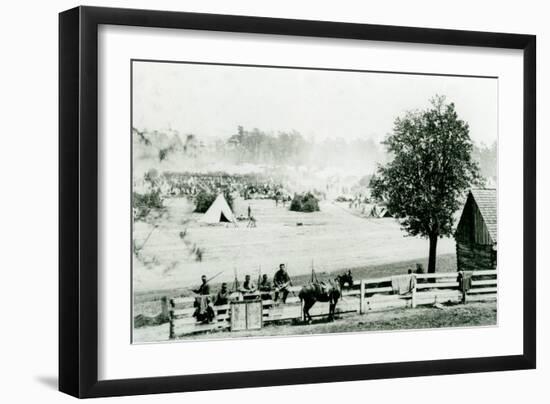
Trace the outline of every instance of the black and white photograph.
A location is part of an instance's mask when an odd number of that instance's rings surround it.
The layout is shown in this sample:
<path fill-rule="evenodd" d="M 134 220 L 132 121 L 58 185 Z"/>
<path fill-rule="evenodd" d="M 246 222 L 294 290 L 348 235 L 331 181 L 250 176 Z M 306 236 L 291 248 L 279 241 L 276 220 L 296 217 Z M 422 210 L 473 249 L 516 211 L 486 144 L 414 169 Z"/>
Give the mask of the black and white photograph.
<path fill-rule="evenodd" d="M 0 401 L 6 403 L 73 404 L 75 399 L 109 399 L 109 403 L 222 404 L 339 404 L 350 399 L 368 403 L 444 404 L 505 403 L 546 396 L 550 370 L 550 322 L 545 311 L 550 305 L 550 270 L 549 204 L 550 142 L 550 125 L 550 26 L 544 2 L 464 1 L 450 5 L 432 0 L 373 2 L 216 0 L 156 1 L 95 0 L 88 6 L 70 0 L 46 1 L 3 3 L 2 126 L 2 324 Z"/>
<path fill-rule="evenodd" d="M 498 77 L 272 66 L 219 64 L 179 61 L 131 60 L 132 235 L 132 309 L 132 343 L 343 333 L 437 329 L 455 327 L 491 327 L 497 325 L 498 178 L 497 167 L 498 125 Z"/>

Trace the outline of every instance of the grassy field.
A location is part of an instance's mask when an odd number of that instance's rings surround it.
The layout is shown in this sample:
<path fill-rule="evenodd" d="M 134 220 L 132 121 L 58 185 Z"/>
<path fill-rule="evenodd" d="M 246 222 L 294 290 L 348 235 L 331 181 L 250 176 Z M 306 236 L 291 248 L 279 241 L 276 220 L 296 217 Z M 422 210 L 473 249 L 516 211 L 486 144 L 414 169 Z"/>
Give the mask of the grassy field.
<path fill-rule="evenodd" d="M 241 331 L 231 332 L 230 336 L 227 331 L 219 331 L 186 335 L 184 339 L 211 339 L 232 337 L 233 338 L 317 334 L 400 330 L 429 329 L 457 327 L 488 326 L 497 324 L 497 306 L 495 301 L 465 304 L 447 305 L 442 308 L 426 307 L 421 307 L 413 309 L 398 309 L 379 312 L 373 312 L 363 315 L 357 314 L 345 315 L 333 322 L 328 322 L 324 320 L 316 320 L 313 324 L 307 325 L 300 323 L 280 325 L 269 325 L 260 330 L 252 331 Z M 165 325 L 134 330 L 134 342 L 160 341 L 168 340 L 168 325 Z"/>
<path fill-rule="evenodd" d="M 204 225 L 199 222 L 202 215 L 193 212 L 194 205 L 184 198 L 174 198 L 166 201 L 166 210 L 151 223 L 137 222 L 134 227 L 135 244 L 140 250 L 138 259 L 134 255 L 133 268 L 134 302 L 133 315 L 154 316 L 160 312 L 160 297 L 191 296 L 191 288 L 197 286 L 201 275 L 211 276 L 223 271 L 210 285 L 216 291 L 222 281 L 233 282 L 236 272 L 241 282 L 245 274 L 250 274 L 255 282 L 260 270 L 271 277 L 280 263 L 285 263 L 295 286 L 310 281 L 312 265 L 319 279 L 325 279 L 350 268 L 355 279 L 366 279 L 405 273 L 417 263 L 427 266 L 428 243 L 424 239 L 406 236 L 396 220 L 390 218 L 380 219 L 369 219 L 359 216 L 345 205 L 322 201 L 320 212 L 308 213 L 292 212 L 271 200 L 235 200 L 234 209 L 236 215 L 245 215 L 249 205 L 257 221 L 257 228 L 247 228 L 245 223 L 239 222 L 238 226 L 228 225 Z M 441 239 L 438 248 L 437 271 L 456 271 L 455 245 L 453 239 Z M 166 325 L 151 327 L 136 329 L 136 341 L 152 341 L 166 338 Z M 199 247 L 203 252 L 202 260 L 197 260 L 192 251 Z"/>
<path fill-rule="evenodd" d="M 321 211 L 312 213 L 292 212 L 271 200 L 235 200 L 234 210 L 237 215 L 245 214 L 249 204 L 257 221 L 257 228 L 247 228 L 246 223 L 240 222 L 238 227 L 227 225 L 210 226 L 198 223 L 201 214 L 193 213 L 193 206 L 186 198 L 174 198 L 167 201 L 166 212 L 154 224 L 158 226 L 153 230 L 153 223 L 137 222 L 134 227 L 135 244 L 140 248 L 140 259 L 133 258 L 133 283 L 136 297 L 158 290 L 171 290 L 196 286 L 202 273 L 210 277 L 222 271 L 216 282 L 227 281 L 232 282 L 236 271 L 241 281 L 246 273 L 256 279 L 261 268 L 262 273 L 272 275 L 280 263 L 286 263 L 289 274 L 293 277 L 310 274 L 312 265 L 318 274 L 354 268 L 358 276 L 363 276 L 363 272 L 369 272 L 369 276 L 384 272 L 384 264 L 407 261 L 407 265 L 426 261 L 428 250 L 428 241 L 417 237 L 407 237 L 395 219 L 368 219 L 359 217 L 340 205 L 325 201 L 321 202 Z M 453 239 L 440 239 L 438 250 L 439 255 L 454 254 L 455 246 Z M 193 253 L 193 248 L 200 248 L 203 253 L 200 262 Z M 440 266 L 448 266 L 443 260 Z"/>

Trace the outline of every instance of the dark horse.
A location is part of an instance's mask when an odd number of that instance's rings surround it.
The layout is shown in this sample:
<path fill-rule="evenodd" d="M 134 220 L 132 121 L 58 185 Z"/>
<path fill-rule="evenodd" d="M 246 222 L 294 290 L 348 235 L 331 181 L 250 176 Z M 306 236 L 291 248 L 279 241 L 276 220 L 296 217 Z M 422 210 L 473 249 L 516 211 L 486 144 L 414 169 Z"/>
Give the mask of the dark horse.
<path fill-rule="evenodd" d="M 299 293 L 299 297 L 303 304 L 303 320 L 311 324 L 312 318 L 309 312 L 311 308 L 317 301 L 322 302 L 329 302 L 329 320 L 334 321 L 335 309 L 338 301 L 342 295 L 342 290 L 346 284 L 352 287 L 353 285 L 353 280 L 351 271 L 346 272 L 346 273 L 339 275 L 333 280 L 326 282 L 315 281 L 303 286 Z"/>

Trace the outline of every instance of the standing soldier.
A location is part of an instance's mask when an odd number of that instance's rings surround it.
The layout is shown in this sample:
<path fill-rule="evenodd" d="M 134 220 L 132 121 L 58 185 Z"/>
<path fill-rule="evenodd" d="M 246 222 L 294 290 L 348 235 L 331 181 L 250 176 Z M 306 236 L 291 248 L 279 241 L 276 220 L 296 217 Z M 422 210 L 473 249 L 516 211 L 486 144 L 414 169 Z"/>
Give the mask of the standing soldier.
<path fill-rule="evenodd" d="M 198 289 L 194 289 L 193 292 L 200 295 L 209 295 L 210 293 L 210 287 L 207 282 L 207 278 L 206 275 L 202 275 L 201 278 L 201 284 Z"/>
<path fill-rule="evenodd" d="M 422 264 L 420 263 L 416 263 L 416 269 L 415 273 L 420 275 L 424 274 L 424 268 Z M 423 283 L 427 281 L 426 279 L 422 279 L 422 278 L 418 280 L 418 283 Z"/>
<path fill-rule="evenodd" d="M 213 309 L 211 305 L 209 294 L 210 294 L 210 289 L 206 275 L 202 275 L 201 279 L 202 283 L 198 289 L 192 291 L 200 296 L 196 296 L 194 306 L 196 308 L 193 316 L 197 318 L 197 320 L 204 323 L 208 323 L 212 321 L 215 315 Z"/>
<path fill-rule="evenodd" d="M 273 282 L 276 291 L 274 301 L 277 301 L 279 296 L 279 292 L 282 292 L 282 302 L 286 304 L 286 300 L 289 293 L 288 287 L 290 286 L 291 282 L 290 278 L 286 270 L 285 264 L 280 264 L 279 269 L 275 274 Z"/>

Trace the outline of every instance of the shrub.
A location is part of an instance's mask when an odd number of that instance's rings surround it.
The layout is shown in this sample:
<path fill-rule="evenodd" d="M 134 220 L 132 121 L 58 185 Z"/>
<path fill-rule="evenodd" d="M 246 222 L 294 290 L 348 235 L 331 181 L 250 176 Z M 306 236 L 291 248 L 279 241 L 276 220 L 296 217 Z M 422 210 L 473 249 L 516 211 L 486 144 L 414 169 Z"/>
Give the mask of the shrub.
<path fill-rule="evenodd" d="M 144 174 L 144 180 L 147 182 L 151 182 L 149 183 L 154 184 L 159 175 L 157 170 L 154 168 L 153 168 L 149 170 Z"/>
<path fill-rule="evenodd" d="M 146 194 L 140 194 L 133 191 L 133 200 L 134 216 L 135 220 L 140 220 L 145 218 L 149 214 L 152 209 L 158 209 L 163 208 L 163 199 L 161 193 L 159 189 L 154 189 Z"/>
<path fill-rule="evenodd" d="M 318 200 L 312 193 L 308 192 L 303 194 L 295 194 L 291 202 L 290 207 L 290 211 L 303 212 L 309 212 L 320 211 L 319 207 Z"/>

